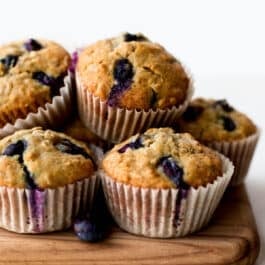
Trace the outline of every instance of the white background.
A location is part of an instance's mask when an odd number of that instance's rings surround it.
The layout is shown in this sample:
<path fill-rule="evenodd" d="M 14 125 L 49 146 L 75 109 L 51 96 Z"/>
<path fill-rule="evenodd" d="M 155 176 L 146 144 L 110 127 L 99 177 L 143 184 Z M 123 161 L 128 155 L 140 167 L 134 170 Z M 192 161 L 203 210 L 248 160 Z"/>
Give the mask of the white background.
<path fill-rule="evenodd" d="M 239 109 L 249 114 L 261 128 L 265 122 L 264 99 L 265 75 L 265 1 L 203 1 L 145 0 L 133 0 L 105 1 L 97 0 L 87 1 L 83 0 L 65 1 L 7 0 L 1 2 L 0 29 L 0 43 L 28 37 L 42 37 L 52 39 L 61 43 L 70 50 L 106 37 L 115 35 L 123 31 L 136 32 L 143 32 L 151 39 L 160 43 L 189 67 L 194 76 L 196 89 L 196 95 L 201 95 L 207 97 L 226 98 Z M 265 249 L 264 245 L 265 231 L 265 173 L 263 166 L 265 151 L 265 140 L 261 138 L 248 178 L 247 187 L 254 210 L 262 243 L 261 254 L 257 264 L 265 264 Z"/>

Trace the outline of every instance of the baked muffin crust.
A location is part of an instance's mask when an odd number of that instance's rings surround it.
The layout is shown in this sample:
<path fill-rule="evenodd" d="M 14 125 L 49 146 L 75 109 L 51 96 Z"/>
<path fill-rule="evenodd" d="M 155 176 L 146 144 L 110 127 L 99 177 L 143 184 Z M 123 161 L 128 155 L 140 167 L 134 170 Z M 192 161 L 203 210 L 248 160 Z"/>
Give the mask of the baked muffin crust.
<path fill-rule="evenodd" d="M 204 186 L 214 181 L 218 176 L 222 176 L 222 162 L 219 156 L 212 150 L 202 145 L 189 134 L 176 134 L 172 129 L 166 128 L 161 128 L 157 129 L 149 129 L 143 134 L 138 134 L 117 145 L 110 151 L 106 155 L 102 162 L 102 169 L 108 176 L 120 182 L 131 185 L 146 188 L 186 188 L 189 186 L 195 187 Z"/>
<path fill-rule="evenodd" d="M 218 100 L 198 98 L 192 101 L 186 111 L 177 123 L 176 130 L 179 130 L 181 132 L 187 132 L 193 135 L 197 140 L 201 141 L 206 144 L 210 142 L 217 141 L 230 141 L 239 140 L 247 137 L 255 133 L 257 129 L 253 122 L 244 114 L 238 111 L 233 107 L 225 100 Z"/>
<path fill-rule="evenodd" d="M 19 188 L 27 188 L 32 189 L 55 188 L 66 185 L 93 175 L 95 168 L 92 158 L 92 154 L 86 145 L 69 137 L 64 134 L 42 129 L 37 127 L 29 130 L 22 130 L 1 140 L 0 141 L 0 186 Z"/>
<path fill-rule="evenodd" d="M 112 106 L 130 109 L 142 109 L 146 110 L 159 108 L 162 109 L 174 106 L 178 106 L 184 102 L 186 98 L 190 81 L 184 69 L 180 63 L 160 45 L 151 42 L 141 34 L 135 35 L 127 33 L 117 38 L 108 39 L 99 41 L 85 48 L 79 55 L 77 66 L 77 77 L 82 86 L 95 96 Z"/>

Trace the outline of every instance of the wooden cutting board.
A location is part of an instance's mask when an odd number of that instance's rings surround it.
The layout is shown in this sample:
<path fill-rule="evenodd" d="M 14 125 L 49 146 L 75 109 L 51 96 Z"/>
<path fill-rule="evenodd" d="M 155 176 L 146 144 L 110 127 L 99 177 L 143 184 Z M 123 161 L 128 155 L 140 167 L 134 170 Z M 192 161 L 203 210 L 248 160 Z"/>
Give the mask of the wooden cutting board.
<path fill-rule="evenodd" d="M 231 188 L 227 191 L 223 200 L 216 212 L 212 221 L 207 228 L 196 234 L 180 239 L 152 239 L 130 235 L 115 228 L 108 239 L 103 242 L 92 244 L 80 242 L 74 235 L 72 231 L 40 235 L 20 235 L 0 229 L 0 264 L 95 264 L 106 265 L 135 264 L 139 265 L 174 264 L 205 265 L 209 264 L 230 265 L 245 265 L 254 264 L 259 251 L 259 240 L 252 211 L 244 186 L 235 188 Z"/>

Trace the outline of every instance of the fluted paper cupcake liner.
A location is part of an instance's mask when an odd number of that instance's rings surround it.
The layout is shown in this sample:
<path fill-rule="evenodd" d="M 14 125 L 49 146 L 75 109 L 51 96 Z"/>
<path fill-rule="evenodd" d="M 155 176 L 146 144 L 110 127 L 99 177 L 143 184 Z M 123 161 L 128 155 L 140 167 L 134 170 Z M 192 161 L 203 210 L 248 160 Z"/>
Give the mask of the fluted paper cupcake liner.
<path fill-rule="evenodd" d="M 115 143 L 120 142 L 137 133 L 142 132 L 152 127 L 157 127 L 170 126 L 186 109 L 193 94 L 193 84 L 191 76 L 186 100 L 179 106 L 166 109 L 148 110 L 150 111 L 132 109 L 130 110 L 124 108 L 112 107 L 109 106 L 106 101 L 102 101 L 84 88 L 83 87 L 80 81 L 77 72 L 76 75 L 77 98 L 79 115 L 82 122 L 96 134 L 105 140 Z"/>
<path fill-rule="evenodd" d="M 94 195 L 98 185 L 98 179 L 96 175 L 91 177 L 56 189 L 35 190 L 12 188 L 4 187 L 0 187 L 0 227 L 12 231 L 19 233 L 43 233 L 67 229 L 71 226 L 72 220 L 78 213 L 87 209 L 91 206 Z"/>
<path fill-rule="evenodd" d="M 60 95 L 53 97 L 52 102 L 50 103 L 46 103 L 44 107 L 39 107 L 37 112 L 31 112 L 23 119 L 17 119 L 14 124 L 7 123 L 4 127 L 0 128 L 0 139 L 4 137 L 13 133 L 18 130 L 32 128 L 38 126 L 45 128 L 50 128 L 57 127 L 64 122 L 67 117 L 70 116 L 72 108 L 73 91 L 70 80 L 70 76 L 66 76 L 64 80 L 65 85 L 60 90 Z"/>
<path fill-rule="evenodd" d="M 230 142 L 214 142 L 207 144 L 210 147 L 223 154 L 230 159 L 233 163 L 235 167 L 234 173 L 231 180 L 230 185 L 235 186 L 240 184 L 244 181 L 247 174 L 254 154 L 256 147 L 260 134 L 260 129 L 256 133 L 244 139 Z"/>
<path fill-rule="evenodd" d="M 114 219 L 121 228 L 131 233 L 144 236 L 161 238 L 180 237 L 197 231 L 206 225 L 209 221 L 219 203 L 230 180 L 233 173 L 233 165 L 228 159 L 221 155 L 223 163 L 223 176 L 218 177 L 213 183 L 209 183 L 206 187 L 192 188 L 188 190 L 176 189 L 151 189 L 136 187 L 118 182 L 107 176 L 102 172 L 100 172 L 107 203 Z"/>

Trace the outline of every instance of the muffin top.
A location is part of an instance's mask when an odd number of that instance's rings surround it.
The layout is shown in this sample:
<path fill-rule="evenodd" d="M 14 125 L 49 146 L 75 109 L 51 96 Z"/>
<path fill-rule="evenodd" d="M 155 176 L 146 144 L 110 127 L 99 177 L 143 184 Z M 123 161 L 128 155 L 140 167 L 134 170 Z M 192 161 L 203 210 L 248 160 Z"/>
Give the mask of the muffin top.
<path fill-rule="evenodd" d="M 94 172 L 95 168 L 91 152 L 86 145 L 71 138 L 64 134 L 38 128 L 18 131 L 14 134 L 5 138 L 0 141 L 0 186 L 4 186 L 18 188 L 40 189 L 47 188 L 57 188 L 91 176 Z"/>
<path fill-rule="evenodd" d="M 177 123 L 176 129 L 182 132 L 187 132 L 193 135 L 196 139 L 205 143 L 216 141 L 228 141 L 239 140 L 249 136 L 255 133 L 257 129 L 251 120 L 245 115 L 236 110 L 225 100 L 218 100 L 198 98 L 192 101 L 186 111 Z"/>
<path fill-rule="evenodd" d="M 222 176 L 222 161 L 218 155 L 210 149 L 202 145 L 189 134 L 176 134 L 172 129 L 166 128 L 160 128 L 158 129 L 149 129 L 143 134 L 138 134 L 115 146 L 105 157 L 102 162 L 102 169 L 108 176 L 120 182 L 131 185 L 146 188 L 178 188 L 187 189 L 191 186 L 195 188 L 213 182 L 218 176 Z"/>
<path fill-rule="evenodd" d="M 45 40 L 39 40 L 29 39 L 29 40 L 14 42 L 0 47 L 0 127 L 9 122 L 12 123 L 18 118 L 23 118 L 30 112 L 36 112 L 38 107 L 43 105 L 48 102 L 51 102 L 52 97 L 59 94 L 59 90 L 63 85 L 63 79 L 67 72 L 68 67 L 70 63 L 70 57 L 64 48 L 54 42 Z"/>
<path fill-rule="evenodd" d="M 63 132 L 64 133 L 68 135 L 77 140 L 82 141 L 86 143 L 90 143 L 101 146 L 103 147 L 105 144 L 105 142 L 100 138 L 92 132 L 92 131 L 85 127 L 78 117 L 76 117 L 71 121 L 64 127 Z"/>
<path fill-rule="evenodd" d="M 187 96 L 190 81 L 184 69 L 179 61 L 178 61 L 161 46 L 148 40 L 146 37 L 140 34 L 134 35 L 127 33 L 119 37 L 99 41 L 94 44 L 87 47 L 79 54 L 77 65 L 77 75 L 78 81 L 81 85 L 95 96 L 99 97 L 103 101 L 107 101 L 108 105 L 122 108 L 133 109 L 142 109 L 146 110 L 159 108 L 162 109 L 174 106 L 178 106 L 184 102 Z"/>

